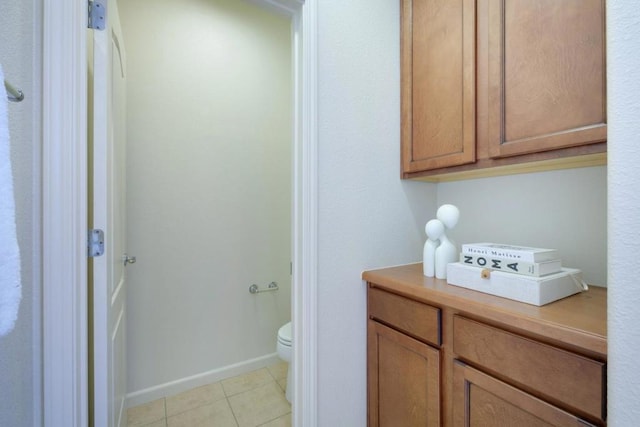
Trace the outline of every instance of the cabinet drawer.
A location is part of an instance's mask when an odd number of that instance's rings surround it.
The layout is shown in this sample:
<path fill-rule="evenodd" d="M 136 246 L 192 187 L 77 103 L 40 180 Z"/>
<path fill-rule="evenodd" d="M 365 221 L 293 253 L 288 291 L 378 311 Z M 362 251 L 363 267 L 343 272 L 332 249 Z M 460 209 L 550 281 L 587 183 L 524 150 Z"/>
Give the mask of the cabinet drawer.
<path fill-rule="evenodd" d="M 605 420 L 605 390 L 606 380 L 604 363 L 539 342 L 459 316 L 454 316 L 453 351 L 462 359 L 531 392 L 550 400 L 554 403 L 585 414 L 592 418 L 599 420 Z"/>
<path fill-rule="evenodd" d="M 595 425 L 584 419 L 535 397 L 513 386 L 507 384 L 481 372 L 457 360 L 453 367 L 453 408 L 454 418 L 453 427 L 468 426 L 544 426 L 567 427 L 586 427 Z"/>
<path fill-rule="evenodd" d="M 440 321 L 440 309 L 400 296 L 374 288 L 370 287 L 368 293 L 368 305 L 369 317 L 380 321 L 420 340 L 437 346 L 441 346 Z"/>

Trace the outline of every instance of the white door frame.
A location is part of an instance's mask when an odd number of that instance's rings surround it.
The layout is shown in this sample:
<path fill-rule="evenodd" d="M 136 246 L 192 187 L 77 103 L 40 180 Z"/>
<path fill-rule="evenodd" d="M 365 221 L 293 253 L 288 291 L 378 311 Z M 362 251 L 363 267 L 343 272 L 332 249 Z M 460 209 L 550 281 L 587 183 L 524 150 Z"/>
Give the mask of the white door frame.
<path fill-rule="evenodd" d="M 48 427 L 66 426 L 83 427 L 88 425 L 87 258 L 87 39 L 87 0 L 61 0 L 56 2 L 43 2 L 43 82 L 42 211 L 43 383 L 43 424 Z M 293 426 L 314 427 L 317 423 L 317 391 L 316 387 L 317 323 L 316 297 L 317 271 L 317 0 L 254 0 L 260 3 L 274 7 L 291 17 L 294 60 L 294 184 L 292 310 L 294 329 L 294 348 L 293 367 L 295 382 Z"/>

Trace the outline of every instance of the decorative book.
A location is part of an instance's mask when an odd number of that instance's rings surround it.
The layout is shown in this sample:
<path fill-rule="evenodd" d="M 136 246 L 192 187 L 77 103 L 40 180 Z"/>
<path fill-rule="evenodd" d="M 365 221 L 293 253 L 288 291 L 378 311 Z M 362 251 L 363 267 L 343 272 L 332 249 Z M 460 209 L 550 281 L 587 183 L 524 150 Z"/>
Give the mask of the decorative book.
<path fill-rule="evenodd" d="M 541 277 L 533 277 L 498 271 L 492 271 L 459 263 L 447 264 L 447 280 L 448 284 L 462 287 L 485 293 L 534 305 L 541 306 L 588 289 L 581 276 L 581 271 L 577 269 L 563 268 L 560 272 Z"/>
<path fill-rule="evenodd" d="M 553 249 L 548 249 L 509 245 L 490 243 L 476 243 L 472 244 L 462 244 L 462 253 L 469 255 L 480 255 L 517 260 L 527 262 L 538 262 L 554 260 L 559 258 L 559 254 L 557 250 Z"/>
<path fill-rule="evenodd" d="M 560 259 L 540 262 L 529 262 L 505 258 L 483 255 L 473 255 L 460 253 L 460 262 L 466 265 L 508 272 L 516 274 L 538 277 L 560 272 L 562 268 L 562 264 Z"/>

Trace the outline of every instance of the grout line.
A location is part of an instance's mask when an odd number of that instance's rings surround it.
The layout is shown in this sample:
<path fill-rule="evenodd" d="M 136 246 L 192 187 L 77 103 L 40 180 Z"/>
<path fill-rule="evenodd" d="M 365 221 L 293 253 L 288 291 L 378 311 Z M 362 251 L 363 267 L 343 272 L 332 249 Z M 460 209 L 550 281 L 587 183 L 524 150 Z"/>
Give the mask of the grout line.
<path fill-rule="evenodd" d="M 164 416 L 165 423 L 165 427 L 168 427 L 168 419 L 167 408 L 167 404 L 166 397 L 163 397 L 164 408 L 164 412 L 165 418 Z"/>
<path fill-rule="evenodd" d="M 265 383 L 259 384 L 252 388 L 235 394 L 230 396 L 228 395 L 223 383 L 219 380 L 224 396 L 224 400 L 226 400 L 227 404 L 233 415 L 236 426 L 240 426 L 236 413 L 231 405 L 230 398 L 241 394 L 249 392 L 258 388 L 274 382 L 277 388 L 284 394 L 285 392 L 284 388 L 278 383 L 278 380 L 268 367 L 264 367 L 260 369 L 266 369 L 268 373 L 272 380 Z M 165 427 L 168 427 L 167 397 L 168 396 L 162 397 L 164 414 L 164 418 L 163 418 Z M 277 419 L 285 416 L 292 413 L 291 411 L 259 425 L 262 426 Z M 206 402 L 206 405 L 214 403 L 216 401 Z M 182 413 L 190 411 L 196 408 L 192 408 L 185 411 L 181 412 Z M 248 374 L 242 374 L 237 376 L 238 377 Z M 143 406 L 142 404 L 137 406 Z M 174 416 L 179 414 L 173 414 Z M 158 420 L 153 422 L 160 421 Z M 259 371 L 259 369 L 255 371 Z M 231 377 L 230 379 L 235 377 Z M 219 399 L 218 401 L 223 399 Z"/>
<path fill-rule="evenodd" d="M 240 425 L 237 417 L 232 405 L 231 404 L 228 397 L 227 396 L 226 400 L 229 407 L 231 411 L 235 421 L 236 425 L 237 426 L 239 427 Z"/>
<path fill-rule="evenodd" d="M 276 420 L 281 418 L 286 417 L 286 416 L 291 414 L 291 412 L 286 412 L 288 413 L 283 414 L 265 422 L 257 426 L 257 427 L 261 427 Z"/>

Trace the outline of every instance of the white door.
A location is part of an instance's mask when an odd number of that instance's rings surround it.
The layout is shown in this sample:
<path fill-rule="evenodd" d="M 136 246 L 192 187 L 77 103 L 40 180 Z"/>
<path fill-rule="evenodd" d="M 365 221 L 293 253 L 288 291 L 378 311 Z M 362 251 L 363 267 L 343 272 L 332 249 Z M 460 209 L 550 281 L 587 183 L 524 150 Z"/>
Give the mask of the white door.
<path fill-rule="evenodd" d="M 103 31 L 93 30 L 93 146 L 92 177 L 93 205 L 90 211 L 92 228 L 104 230 L 104 255 L 92 258 L 93 268 L 93 415 L 96 427 L 126 426 L 125 396 L 126 392 L 125 339 L 126 305 L 126 279 L 127 257 L 125 253 L 125 189 L 125 153 L 126 149 L 125 108 L 125 55 L 118 14 L 116 0 L 108 0 L 106 27 Z"/>

